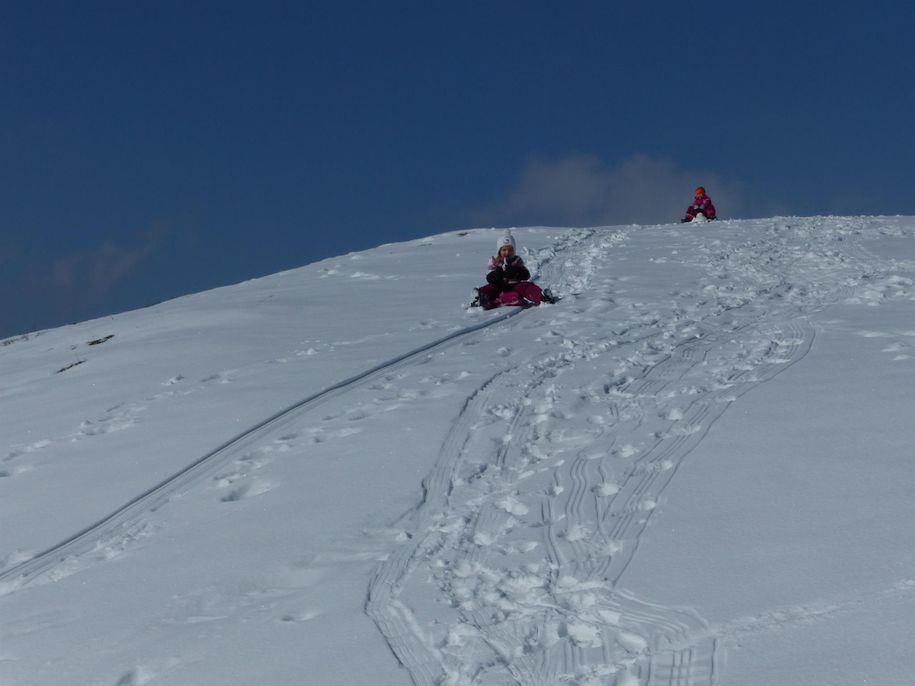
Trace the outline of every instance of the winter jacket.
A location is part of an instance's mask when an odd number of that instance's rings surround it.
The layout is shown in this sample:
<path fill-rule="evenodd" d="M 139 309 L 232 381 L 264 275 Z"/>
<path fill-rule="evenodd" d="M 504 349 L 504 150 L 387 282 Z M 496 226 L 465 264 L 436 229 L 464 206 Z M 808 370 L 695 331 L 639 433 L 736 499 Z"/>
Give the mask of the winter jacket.
<path fill-rule="evenodd" d="M 704 215 L 709 220 L 716 218 L 716 211 L 711 200 L 707 195 L 695 198 L 693 202 L 686 211 L 685 221 L 691 220 L 700 214 Z"/>
<path fill-rule="evenodd" d="M 488 265 L 489 270 L 486 277 L 487 282 L 494 285 L 527 281 L 530 277 L 530 273 L 524 264 L 522 259 L 519 255 L 514 255 L 505 261 L 504 265 L 499 261 L 491 257 Z"/>

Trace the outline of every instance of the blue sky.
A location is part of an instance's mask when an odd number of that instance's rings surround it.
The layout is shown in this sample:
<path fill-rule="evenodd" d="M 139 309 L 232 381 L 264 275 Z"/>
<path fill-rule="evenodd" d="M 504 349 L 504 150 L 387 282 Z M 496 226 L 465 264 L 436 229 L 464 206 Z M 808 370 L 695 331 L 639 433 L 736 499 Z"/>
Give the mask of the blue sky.
<path fill-rule="evenodd" d="M 380 244 L 466 227 L 541 224 L 582 225 L 678 221 L 697 183 L 705 184 L 723 217 L 755 217 L 779 214 L 915 214 L 915 9 L 908 3 L 821 3 L 399 2 L 180 2 L 5 3 L 0 24 L 0 146 L 0 289 L 0 337 L 121 311 Z"/>

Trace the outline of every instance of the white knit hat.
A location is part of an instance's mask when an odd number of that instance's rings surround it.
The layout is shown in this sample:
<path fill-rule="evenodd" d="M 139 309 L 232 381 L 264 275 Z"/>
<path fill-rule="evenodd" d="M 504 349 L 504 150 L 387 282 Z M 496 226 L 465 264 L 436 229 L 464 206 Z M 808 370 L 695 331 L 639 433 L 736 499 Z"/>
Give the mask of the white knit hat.
<path fill-rule="evenodd" d="M 514 238 L 510 231 L 506 231 L 497 241 L 497 253 L 503 246 L 511 246 L 514 251 L 516 246 Z"/>

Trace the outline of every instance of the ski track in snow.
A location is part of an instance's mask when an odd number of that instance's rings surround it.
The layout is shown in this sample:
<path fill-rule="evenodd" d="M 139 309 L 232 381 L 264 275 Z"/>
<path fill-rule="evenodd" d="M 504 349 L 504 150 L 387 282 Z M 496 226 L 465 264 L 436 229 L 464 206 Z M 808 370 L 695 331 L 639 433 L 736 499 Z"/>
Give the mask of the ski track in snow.
<path fill-rule="evenodd" d="M 23 561 L 16 561 L 10 566 L 0 571 L 0 594 L 7 593 L 43 577 L 53 581 L 82 569 L 81 558 L 101 548 L 106 548 L 111 540 L 129 541 L 135 538 L 134 531 L 139 523 L 168 503 L 170 499 L 185 492 L 225 464 L 234 461 L 233 471 L 215 476 L 220 487 L 228 486 L 270 462 L 257 456 L 272 451 L 271 447 L 258 447 L 304 413 L 337 396 L 393 370 L 427 356 L 436 350 L 452 345 L 463 336 L 517 315 L 522 310 L 511 310 L 478 324 L 469 326 L 347 379 L 302 400 L 238 434 L 220 446 L 128 502 L 121 507 L 67 539 Z M 142 406 L 131 406 L 122 415 L 110 414 L 100 422 L 84 422 L 78 435 L 73 436 L 71 440 L 129 427 L 132 414 L 143 410 Z M 221 499 L 228 502 L 267 491 L 271 486 L 266 482 L 241 484 Z M 11 461 L 28 452 L 34 452 L 53 443 L 49 439 L 10 453 L 3 461 Z M 359 429 L 344 429 L 334 433 L 336 438 L 356 433 Z M 319 443 L 327 438 L 320 434 L 312 439 Z"/>
<path fill-rule="evenodd" d="M 434 352 L 456 344 L 468 335 L 505 321 L 523 312 L 513 308 L 495 314 L 339 382 L 284 409 L 240 433 L 110 513 L 64 540 L 34 555 L 13 554 L 5 560 L 7 567 L 0 570 L 0 594 L 8 593 L 40 579 L 54 581 L 84 569 L 90 559 L 107 560 L 139 537 L 156 528 L 148 522 L 149 516 L 164 506 L 174 497 L 187 491 L 225 465 L 230 464 L 229 469 L 214 475 L 217 488 L 227 489 L 221 502 L 232 502 L 267 492 L 274 486 L 270 481 L 251 477 L 254 472 L 272 461 L 269 455 L 276 447 L 263 444 L 307 412 L 329 400 L 408 365 L 428 360 Z M 74 440 L 128 428 L 134 424 L 134 418 L 147 407 L 137 403 L 113 407 L 100 420 L 83 422 L 78 432 L 67 440 Z M 537 265 L 548 263 L 554 254 L 566 244 L 575 244 L 592 234 L 593 229 L 576 232 L 534 257 L 532 273 L 537 274 Z M 8 454 L 3 462 L 8 462 L 52 444 L 53 440 L 44 440 Z M 226 384 L 235 370 L 231 370 L 205 378 L 201 383 L 217 382 Z M 361 429 L 350 427 L 335 431 L 330 437 L 339 438 L 358 433 Z M 315 442 L 322 442 L 330 436 L 319 428 L 310 438 Z M 288 432 L 277 441 L 282 444 L 299 436 Z M 166 381 L 162 386 L 172 386 L 184 380 L 179 376 Z M 152 397 L 151 401 L 169 397 L 175 392 L 167 391 Z M 7 477 L 12 474 L 5 470 L 0 473 Z"/>
<path fill-rule="evenodd" d="M 94 524 L 29 559 L 10 558 L 0 574 L 0 593 L 11 593 L 28 584 L 55 580 L 112 559 L 137 540 L 157 534 L 154 512 L 207 478 L 220 501 L 229 503 L 265 493 L 276 486 L 262 469 L 302 442 L 320 442 L 356 435 L 367 411 L 358 405 L 302 430 L 292 424 L 330 399 L 364 386 L 404 399 L 410 392 L 398 386 L 397 372 L 487 333 L 537 337 L 541 354 L 520 360 L 507 342 L 487 378 L 468 396 L 441 445 L 419 501 L 395 526 L 407 534 L 375 570 L 364 605 L 414 684 L 463 686 L 472 684 L 713 685 L 720 682 L 722 643 L 734 636 L 835 610 L 797 609 L 712 628 L 691 608 L 660 606 L 625 590 L 625 575 L 656 512 L 663 507 L 665 489 L 729 404 L 802 359 L 816 339 L 807 316 L 836 301 L 877 306 L 894 297 L 915 298 L 912 281 L 893 275 L 893 260 L 881 260 L 863 248 L 859 222 L 776 219 L 744 244 L 704 241 L 699 252 L 700 286 L 654 302 L 624 301 L 614 295 L 624 285 L 611 274 L 614 258 L 648 226 L 629 230 L 570 230 L 554 246 L 524 255 L 535 277 L 563 296 L 563 303 L 516 317 L 520 309 L 493 316 L 340 382 L 252 426 Z M 142 403 L 122 404 L 78 427 L 66 440 L 80 440 L 130 427 L 149 404 L 178 392 L 166 389 Z M 887 339 L 883 352 L 904 361 L 915 346 L 915 331 L 859 332 L 861 336 Z M 13 464 L 53 443 L 50 439 L 15 448 L 1 462 Z M 227 383 L 233 371 L 202 379 L 202 383 Z M 131 671 L 123 683 L 145 683 L 146 674 Z M 171 390 L 185 380 L 178 375 L 161 385 Z M 380 558 L 366 543 L 365 559 Z"/>
<path fill-rule="evenodd" d="M 15 446 L 1 459 L 0 463 L 20 462 L 24 458 L 59 443 L 73 443 L 129 429 L 137 424 L 139 417 L 155 403 L 169 400 L 180 395 L 186 396 L 203 391 L 212 383 L 223 384 L 231 383 L 236 370 L 227 370 L 220 373 L 210 375 L 200 380 L 198 384 L 189 388 L 179 387 L 187 381 L 183 376 L 177 375 L 165 381 L 160 385 L 169 389 L 151 395 L 138 402 L 121 402 L 107 408 L 102 415 L 83 420 L 75 430 L 63 436 L 47 438 L 25 445 Z M 30 466 L 19 466 L 16 470 L 29 470 Z"/>
<path fill-rule="evenodd" d="M 409 539 L 377 568 L 365 606 L 416 685 L 524 684 L 714 685 L 719 682 L 722 640 L 749 629 L 741 624 L 715 632 L 691 609 L 656 605 L 627 593 L 621 582 L 668 484 L 728 405 L 806 356 L 816 336 L 807 316 L 836 301 L 875 298 L 872 273 L 889 267 L 852 240 L 859 231 L 854 221 L 840 227 L 782 220 L 739 248 L 710 241 L 702 248 L 706 276 L 699 293 L 675 293 L 668 311 L 633 304 L 626 313 L 611 300 L 591 296 L 548 314 L 552 320 L 542 336 L 551 351 L 534 360 L 512 361 L 469 396 L 441 448 L 436 468 L 423 483 L 423 500 L 404 517 Z M 595 233 L 584 250 L 587 259 L 568 274 L 560 259 L 549 265 L 548 278 L 562 293 L 613 293 L 615 284 L 597 266 L 611 261 L 627 236 Z M 912 284 L 885 277 L 876 281 L 881 299 L 888 287 L 910 297 Z M 810 242 L 799 246 L 789 232 L 806 231 Z M 513 331 L 527 328 L 528 319 L 505 322 Z"/>

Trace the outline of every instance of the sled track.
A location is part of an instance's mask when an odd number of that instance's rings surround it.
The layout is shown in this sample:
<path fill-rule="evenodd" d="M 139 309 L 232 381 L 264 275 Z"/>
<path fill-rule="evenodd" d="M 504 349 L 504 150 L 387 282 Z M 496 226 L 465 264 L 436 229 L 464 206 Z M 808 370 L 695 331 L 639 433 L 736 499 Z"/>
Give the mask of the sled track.
<path fill-rule="evenodd" d="M 743 245 L 705 246 L 708 273 L 701 292 L 686 295 L 661 317 L 647 308 L 637 309 L 601 338 L 574 337 L 570 349 L 523 363 L 507 360 L 466 398 L 439 450 L 437 461 L 422 485 L 421 501 L 402 516 L 403 529 L 413 534 L 374 570 L 364 606 L 416 686 L 505 684 L 553 686 L 568 683 L 640 683 L 646 686 L 716 686 L 720 679 L 721 644 L 729 632 L 713 631 L 693 609 L 655 605 L 618 587 L 638 550 L 662 493 L 729 404 L 804 358 L 816 338 L 808 315 L 850 292 L 863 262 L 876 262 L 856 245 L 839 245 L 833 258 L 814 255 L 812 275 L 805 267 L 805 253 L 778 246 L 788 227 L 776 225 Z M 92 551 L 108 535 L 130 536 L 142 519 L 240 451 L 321 403 L 480 330 L 516 316 L 522 310 L 512 310 L 417 348 L 314 394 L 254 425 L 99 521 L 30 560 L 0 572 L 0 594 L 44 577 L 54 579 L 70 571 L 61 567 Z M 571 245 L 587 242 L 597 232 L 581 231 L 529 257 L 533 273 Z M 589 289 L 588 279 L 573 274 L 563 279 L 564 294 Z M 602 260 L 611 244 L 599 235 L 583 259 Z M 737 281 L 728 272 L 738 273 L 746 290 L 733 293 L 717 286 Z M 623 356 L 634 360 L 628 373 L 611 371 Z M 602 422 L 570 421 L 578 412 L 600 417 Z M 607 317 L 609 308 L 584 312 L 583 317 Z M 768 270 L 758 257 L 771 255 L 779 261 Z M 558 309 L 555 318 L 572 325 L 575 318 Z M 516 318 L 511 328 L 523 329 L 528 318 Z M 527 578 L 524 566 L 543 561 Z M 536 538 L 534 554 L 523 546 Z M 617 491 L 598 492 L 610 483 Z"/>
<path fill-rule="evenodd" d="M 505 442 L 480 464 L 471 459 L 478 451 L 476 436 L 481 422 L 500 431 L 504 421 L 506 433 L 525 443 L 531 428 L 523 422 L 527 415 L 521 406 L 494 406 L 504 387 L 511 384 L 526 399 L 535 398 L 558 372 L 578 358 L 573 354 L 562 353 L 537 364 L 533 374 L 516 364 L 508 365 L 488 378 L 466 399 L 442 444 L 434 467 L 422 483 L 422 497 L 419 503 L 404 514 L 398 524 L 415 533 L 377 568 L 369 585 L 365 606 L 366 612 L 375 622 L 399 663 L 404 666 L 415 684 L 429 686 L 445 683 L 475 683 L 493 668 L 506 673 L 513 683 L 529 685 L 554 682 L 541 680 L 545 665 L 538 668 L 508 659 L 503 653 L 506 646 L 517 642 L 519 636 L 503 636 L 486 628 L 491 622 L 483 613 L 472 610 L 462 613 L 461 626 L 471 631 L 490 657 L 483 665 L 470 658 L 465 665 L 455 664 L 450 655 L 437 646 L 437 639 L 427 633 L 415 611 L 402 599 L 413 596 L 410 586 L 426 572 L 426 565 L 431 558 L 453 552 L 468 565 L 485 564 L 483 552 L 474 542 L 501 518 L 500 511 L 489 503 L 477 509 L 467 508 L 463 502 L 468 488 L 499 489 L 503 472 L 512 469 L 512 443 Z M 588 275 L 602 254 L 621 240 L 620 233 L 603 236 L 586 254 L 587 264 L 579 270 Z M 560 274 L 549 276 L 551 284 L 559 277 L 563 292 L 574 293 L 584 289 L 588 282 L 579 275 L 564 280 Z M 580 234 L 580 243 L 591 239 L 595 231 Z M 451 531 L 445 535 L 438 529 L 443 525 Z"/>
<path fill-rule="evenodd" d="M 50 580 L 69 575 L 68 571 L 55 572 L 59 567 L 75 561 L 96 549 L 99 543 L 119 532 L 129 539 L 133 537 L 137 522 L 148 512 L 154 512 L 167 504 L 173 496 L 184 491 L 227 461 L 238 452 L 256 443 L 266 435 L 313 408 L 398 367 L 408 365 L 424 356 L 449 347 L 464 337 L 508 320 L 524 312 L 519 308 L 512 308 L 480 322 L 457 330 L 445 336 L 404 353 L 336 383 L 285 408 L 237 434 L 177 472 L 161 481 L 108 514 L 27 560 L 0 571 L 0 595 L 14 591 L 44 576 Z M 542 250 L 534 259 L 532 272 L 536 274 L 561 252 L 590 238 L 595 233 L 591 228 L 573 232 L 559 240 L 553 247 Z"/>
<path fill-rule="evenodd" d="M 545 395 L 544 388 L 561 371 L 579 361 L 575 355 L 559 355 L 543 363 L 532 376 L 516 366 L 501 371 L 481 385 L 465 403 L 444 442 L 435 469 L 423 484 L 424 500 L 405 516 L 416 534 L 377 569 L 369 588 L 366 610 L 380 628 L 395 655 L 418 686 L 430 686 L 441 683 L 504 683 L 530 685 L 559 683 L 595 663 L 618 664 L 621 655 L 609 649 L 619 640 L 616 635 L 652 637 L 644 665 L 638 670 L 642 683 L 680 686 L 717 683 L 718 642 L 709 637 L 707 624 L 692 611 L 651 605 L 617 590 L 615 586 L 635 554 L 651 515 L 640 507 L 648 498 L 657 499 L 685 459 L 729 405 L 720 392 L 703 394 L 688 406 L 681 421 L 704 429 L 665 436 L 635 462 L 616 495 L 604 506 L 591 494 L 601 478 L 602 462 L 589 457 L 585 448 L 568 464 L 553 471 L 553 495 L 541 499 L 539 519 L 548 574 L 549 599 L 525 600 L 532 604 L 511 621 L 493 621 L 486 604 L 457 612 L 457 633 L 472 635 L 479 644 L 475 650 L 450 651 L 437 647 L 444 639 L 429 632 L 406 600 L 416 593 L 419 578 L 434 575 L 438 560 L 467 569 L 483 569 L 485 575 L 496 576 L 488 545 L 479 545 L 489 532 L 496 531 L 506 516 L 498 498 L 518 488 L 511 475 L 528 467 L 520 451 L 540 440 L 527 408 Z M 583 581 L 603 612 L 626 617 L 624 628 L 609 625 L 601 630 L 602 658 L 595 657 L 595 650 L 566 642 L 547 649 L 525 651 L 524 655 L 499 658 L 511 646 L 518 646 L 569 622 L 574 613 L 559 608 L 569 577 Z M 512 441 L 494 452 L 485 471 L 475 471 L 468 465 L 482 451 L 475 424 L 501 405 L 499 393 L 508 383 L 522 398 L 508 417 L 500 410 Z M 694 357 L 698 343 L 683 341 L 666 357 L 629 385 L 634 394 L 653 388 L 654 394 L 683 377 L 705 358 L 705 354 Z M 752 369 L 757 370 L 776 354 L 790 358 L 784 365 L 773 365 L 770 377 L 754 379 L 727 393 L 738 396 L 773 377 L 806 355 L 813 337 L 790 323 L 782 331 L 798 342 L 790 350 L 764 346 Z M 586 540 L 573 537 L 556 525 L 561 521 L 584 523 L 596 518 L 596 534 Z M 449 605 L 459 605 L 460 593 L 454 594 L 451 577 L 466 574 L 460 569 L 440 575 L 439 583 Z M 594 552 L 623 539 L 632 543 L 611 556 Z M 494 584 L 491 593 L 513 582 L 510 574 Z M 700 342 L 705 351 L 718 343 L 711 336 Z M 464 502 L 482 499 L 480 507 L 467 507 Z M 736 371 L 731 380 L 736 384 L 745 371 Z M 631 341 L 642 340 L 642 333 L 636 330 Z M 631 431 L 639 431 L 641 420 Z"/>
<path fill-rule="evenodd" d="M 664 492 L 684 463 L 731 404 L 805 358 L 817 338 L 809 315 L 850 294 L 868 254 L 826 242 L 814 253 L 782 239 L 793 227 L 777 224 L 743 244 L 706 246 L 705 275 L 697 291 L 673 303 L 673 311 L 657 316 L 653 308 L 639 308 L 603 337 L 574 339 L 568 351 L 502 369 L 469 396 L 440 449 L 437 465 L 423 484 L 424 500 L 404 516 L 413 535 L 376 569 L 365 607 L 416 686 L 488 684 L 527 686 L 566 683 L 639 683 L 645 686 L 716 686 L 720 681 L 723 634 L 715 633 L 693 609 L 651 604 L 620 587 Z M 608 372 L 621 357 L 631 361 L 630 372 Z M 610 316 L 609 309 L 592 311 L 595 318 Z M 602 421 L 575 419 L 588 414 Z"/>
<path fill-rule="evenodd" d="M 28 560 L 0 572 L 0 582 L 7 591 L 18 588 L 47 573 L 60 564 L 92 551 L 98 542 L 116 531 L 129 529 L 131 523 L 146 512 L 155 512 L 163 506 L 176 494 L 185 490 L 222 464 L 237 452 L 260 440 L 263 436 L 318 405 L 398 367 L 409 364 L 423 356 L 450 346 L 458 339 L 505 321 L 521 313 L 523 309 L 513 309 L 483 322 L 465 328 L 391 359 L 358 374 L 343 380 L 301 400 L 241 432 L 179 471 L 158 483 L 102 518 Z"/>

